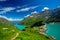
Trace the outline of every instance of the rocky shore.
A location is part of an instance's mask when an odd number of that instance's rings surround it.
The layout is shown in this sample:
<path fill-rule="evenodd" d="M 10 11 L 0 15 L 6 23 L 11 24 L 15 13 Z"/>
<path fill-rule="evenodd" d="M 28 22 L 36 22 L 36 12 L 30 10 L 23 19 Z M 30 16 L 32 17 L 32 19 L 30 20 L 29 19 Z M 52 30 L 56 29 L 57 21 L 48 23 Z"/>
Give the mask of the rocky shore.
<path fill-rule="evenodd" d="M 40 33 L 46 34 L 45 33 L 47 29 L 46 30 L 46 25 L 42 25 L 44 26 L 40 26 L 40 31 L 39 29 Z"/>
<path fill-rule="evenodd" d="M 44 26 L 40 26 L 40 28 L 39 33 L 45 35 L 45 36 L 50 38 L 51 40 L 55 40 L 55 37 L 51 36 L 47 36 L 49 35 L 45 34 L 46 30 L 47 32 L 46 25 L 42 25 Z"/>

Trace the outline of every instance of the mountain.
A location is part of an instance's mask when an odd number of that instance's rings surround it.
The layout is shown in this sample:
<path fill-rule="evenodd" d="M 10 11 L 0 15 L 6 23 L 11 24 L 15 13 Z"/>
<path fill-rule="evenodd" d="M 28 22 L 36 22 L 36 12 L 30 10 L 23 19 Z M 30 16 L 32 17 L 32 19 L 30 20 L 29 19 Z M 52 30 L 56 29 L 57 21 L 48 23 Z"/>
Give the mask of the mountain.
<path fill-rule="evenodd" d="M 0 17 L 0 24 L 2 24 L 11 25 L 9 26 L 13 25 L 10 21 L 2 17 Z"/>
<path fill-rule="evenodd" d="M 60 8 L 58 8 L 54 10 L 55 12 L 54 11 L 55 14 L 53 16 L 55 20 L 60 22 Z"/>
<path fill-rule="evenodd" d="M 31 26 L 35 25 L 34 26 L 38 25 L 37 26 L 40 24 L 43 24 L 53 22 L 60 22 L 60 8 L 55 8 L 57 9 L 49 10 L 45 10 L 41 12 L 37 13 L 39 12 L 35 13 L 31 13 L 28 17 L 26 17 L 22 20 L 21 24 Z"/>
<path fill-rule="evenodd" d="M 4 18 L 0 17 L 0 40 L 11 40 L 13 36 L 15 36 L 18 31 L 13 25 L 10 21 Z"/>
<path fill-rule="evenodd" d="M 47 21 L 50 22 L 60 22 L 60 7 L 55 9 L 54 9 L 52 14 L 50 16 Z"/>

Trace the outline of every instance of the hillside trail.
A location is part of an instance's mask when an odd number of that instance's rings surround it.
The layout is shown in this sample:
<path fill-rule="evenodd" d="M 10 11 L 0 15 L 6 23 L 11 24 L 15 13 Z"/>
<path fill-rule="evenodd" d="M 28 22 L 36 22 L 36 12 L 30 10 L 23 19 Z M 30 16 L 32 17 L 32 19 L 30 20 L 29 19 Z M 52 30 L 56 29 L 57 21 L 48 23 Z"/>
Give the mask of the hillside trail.
<path fill-rule="evenodd" d="M 15 40 L 19 35 L 19 33 L 15 33 L 17 34 L 10 40 Z"/>

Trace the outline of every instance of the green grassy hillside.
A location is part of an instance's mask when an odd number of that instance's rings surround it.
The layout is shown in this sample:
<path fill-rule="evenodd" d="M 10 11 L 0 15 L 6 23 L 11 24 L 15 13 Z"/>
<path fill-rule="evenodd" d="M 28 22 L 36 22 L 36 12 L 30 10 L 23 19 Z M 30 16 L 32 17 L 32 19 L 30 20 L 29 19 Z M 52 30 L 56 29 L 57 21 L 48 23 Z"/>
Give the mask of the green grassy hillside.
<path fill-rule="evenodd" d="M 15 36 L 18 31 L 12 24 L 12 23 L 5 19 L 1 18 L 0 21 L 0 40 L 10 40 Z M 3 20 L 3 21 L 2 22 L 2 20 Z"/>
<path fill-rule="evenodd" d="M 34 28 L 33 27 L 31 28 L 28 25 L 34 25 L 35 23 L 38 23 L 38 24 L 42 22 L 39 22 L 39 21 L 41 21 L 41 20 L 36 21 L 38 18 L 34 17 L 34 19 L 33 18 L 30 18 L 26 21 L 26 18 L 25 21 L 24 21 L 25 23 L 24 23 L 26 26 L 28 26 L 25 30 L 21 31 L 20 30 L 17 30 L 17 28 L 9 21 L 3 18 L 0 18 L 0 40 L 52 40 L 52 38 L 48 36 L 41 34 L 37 30 L 34 30 Z M 32 19 L 31 21 L 30 19 Z M 4 20 L 2 21 L 2 20 Z M 29 22 L 28 22 L 29 21 Z M 39 22 L 39 23 L 38 22 Z M 32 23 L 32 24 L 31 23 Z"/>
<path fill-rule="evenodd" d="M 24 31 L 20 31 L 20 32 L 19 36 L 14 40 L 54 40 L 52 38 L 45 35 L 39 33 L 32 28 L 28 28 Z"/>

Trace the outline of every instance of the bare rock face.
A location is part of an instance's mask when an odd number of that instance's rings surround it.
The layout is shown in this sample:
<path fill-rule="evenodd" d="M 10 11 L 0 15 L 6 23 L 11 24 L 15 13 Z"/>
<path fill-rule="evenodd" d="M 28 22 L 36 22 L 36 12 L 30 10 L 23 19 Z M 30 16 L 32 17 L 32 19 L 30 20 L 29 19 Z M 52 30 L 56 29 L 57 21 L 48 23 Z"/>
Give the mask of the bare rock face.
<path fill-rule="evenodd" d="M 46 32 L 46 28 L 44 24 L 43 26 L 40 27 L 40 33 L 45 33 Z"/>

